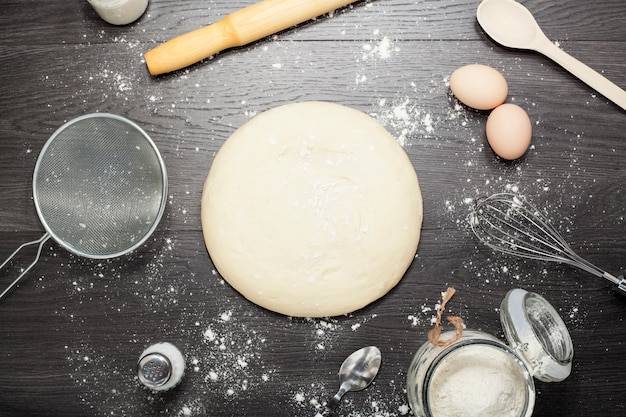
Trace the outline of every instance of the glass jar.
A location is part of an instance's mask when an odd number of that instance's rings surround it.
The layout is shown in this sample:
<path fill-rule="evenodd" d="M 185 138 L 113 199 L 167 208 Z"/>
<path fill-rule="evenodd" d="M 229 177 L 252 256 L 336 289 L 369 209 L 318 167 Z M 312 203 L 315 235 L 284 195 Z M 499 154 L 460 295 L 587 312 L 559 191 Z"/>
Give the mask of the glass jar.
<path fill-rule="evenodd" d="M 113 25 L 126 25 L 131 23 L 140 18 L 144 13 L 148 5 L 148 0 L 87 0 L 102 19 Z"/>
<path fill-rule="evenodd" d="M 465 417 L 531 417 L 534 408 L 535 392 L 533 377 L 546 382 L 563 380 L 570 374 L 573 351 L 573 345 L 567 328 L 554 308 L 540 295 L 516 288 L 507 294 L 501 304 L 500 315 L 508 345 L 491 335 L 480 331 L 464 330 L 460 339 L 445 347 L 439 347 L 427 342 L 417 351 L 410 365 L 407 377 L 407 392 L 410 406 L 417 417 L 452 417 L 461 415 Z M 442 333 L 441 340 L 454 336 L 454 331 Z"/>

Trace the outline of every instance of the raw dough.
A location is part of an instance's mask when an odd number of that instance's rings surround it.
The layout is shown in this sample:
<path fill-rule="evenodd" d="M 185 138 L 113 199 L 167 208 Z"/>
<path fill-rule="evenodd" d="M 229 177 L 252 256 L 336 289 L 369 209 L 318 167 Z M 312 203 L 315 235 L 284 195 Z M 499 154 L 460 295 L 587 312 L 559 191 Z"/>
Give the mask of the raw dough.
<path fill-rule="evenodd" d="M 201 211 L 205 243 L 215 266 L 224 279 L 249 300 L 270 310 L 291 316 L 308 317 L 326 317 L 350 313 L 365 306 L 384 295 L 400 281 L 414 257 L 419 240 L 423 212 L 421 195 L 416 174 L 405 152 L 388 132 L 370 116 L 350 108 L 326 102 L 301 102 L 274 108 L 253 118 L 236 131 L 224 144 L 215 158 L 204 186 Z"/>

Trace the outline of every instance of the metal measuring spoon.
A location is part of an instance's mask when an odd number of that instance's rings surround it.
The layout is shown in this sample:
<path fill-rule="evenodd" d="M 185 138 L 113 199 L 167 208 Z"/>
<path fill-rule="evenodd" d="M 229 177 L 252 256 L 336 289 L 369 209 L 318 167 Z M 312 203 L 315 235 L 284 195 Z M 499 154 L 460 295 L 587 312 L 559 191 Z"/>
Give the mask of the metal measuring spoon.
<path fill-rule="evenodd" d="M 565 52 L 548 39 L 536 22 L 529 10 L 522 5 L 512 0 L 483 0 L 478 7 L 476 16 L 479 23 L 485 31 L 492 39 L 506 47 L 531 50 L 541 53 L 555 62 L 626 111 L 626 92 L 597 72 Z"/>
<path fill-rule="evenodd" d="M 351 391 L 360 391 L 367 387 L 377 375 L 381 362 L 381 352 L 376 346 L 369 346 L 360 349 L 354 352 L 343 361 L 339 373 L 340 389 L 329 401 L 323 414 L 317 413 L 314 417 L 322 417 L 332 415 L 336 409 L 344 394 Z"/>

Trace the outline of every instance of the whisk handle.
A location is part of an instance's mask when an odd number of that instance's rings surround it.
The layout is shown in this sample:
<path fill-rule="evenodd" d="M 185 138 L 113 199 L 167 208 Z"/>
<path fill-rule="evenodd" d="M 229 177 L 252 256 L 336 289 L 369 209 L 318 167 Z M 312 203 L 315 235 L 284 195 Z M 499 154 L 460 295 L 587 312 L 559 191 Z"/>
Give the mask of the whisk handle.
<path fill-rule="evenodd" d="M 626 278 L 622 275 L 617 278 L 620 280 L 616 287 L 615 288 L 615 292 L 620 295 L 626 297 Z"/>

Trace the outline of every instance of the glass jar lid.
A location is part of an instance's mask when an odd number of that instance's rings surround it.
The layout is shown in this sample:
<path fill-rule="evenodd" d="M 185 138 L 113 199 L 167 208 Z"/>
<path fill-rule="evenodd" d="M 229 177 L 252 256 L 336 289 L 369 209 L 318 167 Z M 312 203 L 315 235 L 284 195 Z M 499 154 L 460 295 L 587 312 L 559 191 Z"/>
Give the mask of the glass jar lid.
<path fill-rule="evenodd" d="M 505 335 L 510 345 L 521 357 L 527 364 L 534 377 L 545 382 L 555 382 L 564 380 L 571 372 L 573 352 L 573 344 L 569 333 L 562 319 L 552 305 L 540 295 L 520 289 L 513 289 L 507 293 L 501 305 L 500 315 Z"/>

